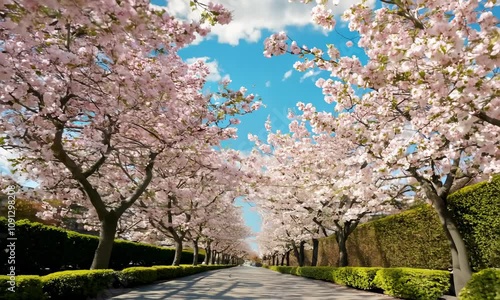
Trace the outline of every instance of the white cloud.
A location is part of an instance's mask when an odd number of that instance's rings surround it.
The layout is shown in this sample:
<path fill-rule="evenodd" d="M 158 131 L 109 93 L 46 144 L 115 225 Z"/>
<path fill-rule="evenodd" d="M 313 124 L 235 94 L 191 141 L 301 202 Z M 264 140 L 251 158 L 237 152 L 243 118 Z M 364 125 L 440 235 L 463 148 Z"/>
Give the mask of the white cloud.
<path fill-rule="evenodd" d="M 192 57 L 194 58 L 190 58 L 186 59 L 186 63 L 191 64 L 195 63 L 195 62 L 200 60 L 203 61 L 208 68 L 210 73 L 207 77 L 207 81 L 211 81 L 216 82 L 221 81 L 222 77 L 220 73 L 221 71 L 219 67 L 218 62 L 217 60 L 213 59 L 212 61 L 210 57 Z"/>
<path fill-rule="evenodd" d="M 282 81 L 284 81 L 288 79 L 290 77 L 291 77 L 293 70 L 288 70 L 283 76 Z"/>
<path fill-rule="evenodd" d="M 310 78 L 314 79 L 315 77 L 316 76 L 320 74 L 320 71 L 309 70 L 309 71 L 304 74 L 300 79 L 300 82 L 303 82 L 305 79 Z"/>
<path fill-rule="evenodd" d="M 233 45 L 238 45 L 241 39 L 249 42 L 257 42 L 261 37 L 263 29 L 275 32 L 283 30 L 288 26 L 304 26 L 313 24 L 310 13 L 315 1 L 308 5 L 296 2 L 290 3 L 285 0 L 214 0 L 215 3 L 220 3 L 233 12 L 233 21 L 227 25 L 216 25 L 213 29 L 211 35 L 215 35 L 220 43 L 227 43 Z M 182 18 L 199 19 L 199 11 L 192 12 L 189 6 L 189 1 L 183 0 L 169 0 L 167 6 L 167 11 L 173 15 Z M 340 16 L 348 7 L 360 1 L 340 1 L 339 5 L 333 6 L 333 1 L 329 1 L 332 10 L 336 16 Z M 369 0 L 369 4 L 373 6 L 375 0 Z M 317 30 L 322 30 L 318 26 Z"/>
<path fill-rule="evenodd" d="M 268 89 L 271 85 L 271 82 L 270 81 L 266 81 L 265 85 Z"/>
<path fill-rule="evenodd" d="M 221 81 L 226 82 L 231 82 L 231 79 L 229 74 L 227 74 L 223 76 Z"/>

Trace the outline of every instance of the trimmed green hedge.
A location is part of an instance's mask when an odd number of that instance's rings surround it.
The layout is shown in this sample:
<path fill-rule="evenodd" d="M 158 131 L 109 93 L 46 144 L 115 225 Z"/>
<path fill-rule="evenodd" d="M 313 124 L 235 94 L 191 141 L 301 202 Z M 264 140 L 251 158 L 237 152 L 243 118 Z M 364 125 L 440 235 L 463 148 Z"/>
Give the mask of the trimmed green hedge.
<path fill-rule="evenodd" d="M 451 257 L 448 243 L 443 231 L 438 217 L 433 208 L 427 205 L 423 205 L 413 209 L 394 215 L 381 218 L 358 226 L 347 240 L 347 250 L 349 257 L 349 266 L 362 267 L 406 267 L 432 269 L 447 269 L 451 264 Z M 318 265 L 336 266 L 338 261 L 338 246 L 334 236 L 320 239 Z M 312 255 L 307 250 L 307 259 Z"/>
<path fill-rule="evenodd" d="M 292 271 L 291 275 L 297 275 L 309 278 L 317 279 L 327 281 L 334 281 L 333 273 L 331 267 L 308 267 L 304 267 L 298 268 L 294 268 L 290 271 Z"/>
<path fill-rule="evenodd" d="M 59 228 L 25 220 L 18 220 L 16 224 L 16 248 L 23 251 L 16 251 L 16 274 L 33 274 L 42 275 L 52 272 L 68 269 L 89 269 L 98 243 L 98 237 L 65 230 Z M 120 270 L 127 267 L 134 266 L 168 265 L 173 261 L 175 250 L 171 248 L 159 247 L 152 245 L 121 240 L 115 240 L 111 256 L 109 268 Z M 0 250 L 0 274 L 8 274 L 8 254 Z M 181 258 L 181 264 L 191 264 L 193 260 L 193 251 L 185 250 Z M 7 222 L 5 218 L 0 218 L 0 232 L 7 232 Z M 0 249 L 6 248 L 6 239 L 1 239 L 0 244 Z M 205 254 L 199 254 L 198 261 L 203 261 Z"/>
<path fill-rule="evenodd" d="M 378 270 L 373 281 L 375 285 L 383 290 L 385 294 L 405 299 L 424 300 L 429 300 L 438 299 L 450 289 L 450 273 L 446 271 L 436 270 L 415 269 L 405 268 L 387 268 Z"/>
<path fill-rule="evenodd" d="M 153 266 L 152 268 L 156 269 L 157 273 L 157 276 L 158 280 L 169 280 L 174 278 L 181 277 L 183 273 L 183 269 L 178 266 Z"/>
<path fill-rule="evenodd" d="M 500 269 L 486 269 L 474 274 L 471 279 L 461 291 L 459 297 L 460 300 L 496 300 L 500 299 Z"/>
<path fill-rule="evenodd" d="M 348 286 L 359 289 L 369 290 L 382 289 L 385 294 L 405 299 L 422 300 L 434 300 L 439 298 L 449 290 L 450 286 L 450 275 L 447 271 L 403 268 L 386 268 L 344 267 L 340 268 L 332 267 L 300 267 L 278 266 L 265 266 L 266 268 L 283 273 L 330 281 L 339 284 Z"/>
<path fill-rule="evenodd" d="M 24 300 L 43 299 L 44 295 L 42 287 L 42 282 L 40 276 L 30 275 L 26 275 L 16 276 L 15 280 L 11 281 L 12 277 L 2 275 L 0 278 L 0 299 L 11 300 Z"/>
<path fill-rule="evenodd" d="M 158 280 L 157 269 L 153 267 L 132 267 L 128 268 L 122 270 L 119 275 L 120 281 L 124 286 L 131 287 L 139 285 L 148 284 Z"/>
<path fill-rule="evenodd" d="M 377 273 L 381 268 L 373 267 L 344 267 L 335 269 L 332 273 L 333 277 L 333 281 L 338 284 L 350 286 L 359 289 L 367 290 L 371 290 L 376 288 L 374 281 L 374 279 Z"/>
<path fill-rule="evenodd" d="M 57 299 L 65 300 L 69 299 L 74 300 L 85 300 L 89 298 L 94 298 L 108 288 L 116 286 L 128 287 L 132 287 L 144 284 L 148 284 L 158 280 L 172 279 L 206 271 L 232 267 L 231 265 L 211 265 L 185 266 L 164 266 L 142 267 L 133 267 L 125 269 L 121 271 L 105 270 L 79 270 L 63 271 L 50 274 L 43 276 L 22 275 L 15 278 L 15 293 L 7 290 L 12 287 L 9 276 L 0 276 L 0 299 L 11 300 L 41 300 L 48 299 L 52 300 Z"/>
<path fill-rule="evenodd" d="M 50 274 L 42 277 L 43 289 L 44 293 L 50 297 L 50 299 L 60 299 L 85 300 L 88 298 L 96 297 L 98 293 L 112 286 L 112 284 L 116 275 L 114 270 L 72 270 L 70 271 L 63 271 Z"/>
<path fill-rule="evenodd" d="M 457 221 L 459 230 L 464 238 L 471 260 L 471 264 L 475 270 L 479 270 L 487 268 L 500 268 L 500 218 L 498 217 L 500 213 L 500 175 L 496 175 L 491 182 L 484 182 L 466 187 L 452 194 L 448 198 L 448 206 Z"/>

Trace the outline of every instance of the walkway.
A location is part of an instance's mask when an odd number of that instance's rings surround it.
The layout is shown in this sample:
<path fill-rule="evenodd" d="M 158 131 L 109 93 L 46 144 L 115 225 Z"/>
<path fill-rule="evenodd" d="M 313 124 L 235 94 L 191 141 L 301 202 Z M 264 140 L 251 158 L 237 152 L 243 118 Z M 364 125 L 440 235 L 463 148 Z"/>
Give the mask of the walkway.
<path fill-rule="evenodd" d="M 182 278 L 137 288 L 124 294 L 110 298 L 114 299 L 141 300 L 149 299 L 195 299 L 199 300 L 212 299 L 222 300 L 231 299 L 264 299 L 268 300 L 279 299 L 313 299 L 372 300 L 384 300 L 397 299 L 385 295 L 367 292 L 336 285 L 330 283 L 286 274 L 282 274 L 262 268 L 248 267 L 235 267 L 228 269 L 211 271 Z"/>

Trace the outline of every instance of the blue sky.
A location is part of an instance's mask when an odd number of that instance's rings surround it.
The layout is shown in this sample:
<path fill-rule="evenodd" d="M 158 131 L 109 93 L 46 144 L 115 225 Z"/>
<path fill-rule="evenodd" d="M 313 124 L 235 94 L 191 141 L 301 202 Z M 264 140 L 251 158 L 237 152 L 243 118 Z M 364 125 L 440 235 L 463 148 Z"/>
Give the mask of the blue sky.
<path fill-rule="evenodd" d="M 179 54 L 188 62 L 201 57 L 210 67 L 212 71 L 211 81 L 207 85 L 207 89 L 215 89 L 217 80 L 229 76 L 232 81 L 231 86 L 235 90 L 244 85 L 249 92 L 258 95 L 265 106 L 255 113 L 241 117 L 241 123 L 238 127 L 238 139 L 225 142 L 224 146 L 244 151 L 250 151 L 254 145 L 246 138 L 250 132 L 263 139 L 267 138 L 264 124 L 269 115 L 274 130 L 288 131 L 288 121 L 287 116 L 289 109 L 296 110 L 295 106 L 297 102 L 312 103 L 320 110 L 333 111 L 333 105 L 326 104 L 320 89 L 315 86 L 315 81 L 322 76 L 328 79 L 328 73 L 294 71 L 292 67 L 298 57 L 289 55 L 267 58 L 263 55 L 264 39 L 273 33 L 283 30 L 301 45 L 316 46 L 324 49 L 326 44 L 334 44 L 340 50 L 342 55 L 363 57 L 363 51 L 355 47 L 347 48 L 346 43 L 351 38 L 356 45 L 357 33 L 350 32 L 344 23 L 338 20 L 336 32 L 326 33 L 311 24 L 310 7 L 299 3 L 291 4 L 286 0 L 261 0 L 245 1 L 222 0 L 214 2 L 220 2 L 233 11 L 234 20 L 231 24 L 216 27 L 210 36 L 180 51 Z M 254 211 L 251 203 L 246 203 L 240 199 L 236 202 L 243 207 L 245 220 L 255 233 L 260 231 L 261 220 L 258 214 Z M 167 2 L 160 0 L 153 0 L 152 3 L 161 6 L 168 5 L 168 10 L 181 18 L 190 14 L 185 6 L 186 0 L 172 0 Z M 334 8 L 338 16 L 347 6 Z M 256 244 L 251 242 L 252 248 L 257 249 Z"/>

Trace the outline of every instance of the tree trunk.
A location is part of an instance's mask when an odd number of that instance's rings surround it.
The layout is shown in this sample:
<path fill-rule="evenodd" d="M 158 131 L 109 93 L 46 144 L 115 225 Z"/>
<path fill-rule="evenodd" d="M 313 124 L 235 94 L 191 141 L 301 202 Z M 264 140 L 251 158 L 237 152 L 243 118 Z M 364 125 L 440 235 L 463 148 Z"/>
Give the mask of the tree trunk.
<path fill-rule="evenodd" d="M 456 223 L 451 214 L 447 209 L 446 202 L 437 195 L 434 194 L 433 203 L 441 222 L 446 236 L 449 242 L 452 259 L 453 279 L 455 294 L 459 295 L 460 290 L 465 286 L 472 276 L 472 270 L 467 252 L 466 246 L 462 236 L 458 230 Z"/>
<path fill-rule="evenodd" d="M 300 261 L 299 266 L 304 266 L 305 260 L 305 251 L 304 247 L 306 242 L 305 241 L 301 241 L 300 244 L 299 253 Z"/>
<path fill-rule="evenodd" d="M 286 266 L 290 266 L 290 254 L 291 250 L 290 250 L 286 252 Z"/>
<path fill-rule="evenodd" d="M 311 266 L 316 266 L 317 264 L 318 257 L 319 245 L 319 240 L 314 238 L 312 240 L 313 245 L 312 256 L 311 262 Z"/>
<path fill-rule="evenodd" d="M 275 260 L 276 257 L 274 253 L 272 256 L 272 265 L 276 265 Z"/>
<path fill-rule="evenodd" d="M 117 228 L 118 219 L 114 212 L 109 212 L 104 218 L 101 222 L 99 241 L 93 260 L 91 267 L 91 269 L 107 269 L 109 266 L 110 259 L 114 242 L 116 232 Z"/>
<path fill-rule="evenodd" d="M 348 255 L 346 245 L 346 236 L 343 230 L 340 230 L 335 233 L 337 243 L 339 248 L 339 257 L 338 266 L 340 267 L 344 267 L 348 266 Z"/>
<path fill-rule="evenodd" d="M 198 239 L 194 239 L 193 242 L 193 264 L 194 266 L 198 265 L 198 256 L 199 250 L 198 243 Z"/>
<path fill-rule="evenodd" d="M 440 181 L 433 183 L 423 178 L 417 173 L 416 169 L 410 170 L 412 174 L 419 182 L 424 190 L 427 197 L 432 203 L 439 217 L 444 231 L 449 243 L 452 259 L 453 279 L 455 294 L 459 296 L 459 293 L 472 276 L 472 270 L 469 258 L 463 237 L 458 230 L 457 225 L 452 215 L 447 208 L 447 198 L 454 184 L 456 189 L 460 184 L 456 184 L 454 175 L 458 172 L 459 160 L 454 160 L 455 174 L 448 174 L 444 183 Z M 437 191 L 435 187 L 440 187 Z"/>
<path fill-rule="evenodd" d="M 203 263 L 203 264 L 208 265 L 210 264 L 211 254 L 211 247 L 210 242 L 208 242 L 206 247 L 205 250 L 205 257 Z"/>
<path fill-rule="evenodd" d="M 216 264 L 217 254 L 216 250 L 212 250 L 212 256 L 211 254 L 212 258 L 211 256 L 212 260 L 211 263 L 212 265 Z"/>
<path fill-rule="evenodd" d="M 295 242 L 293 240 L 292 242 L 292 246 L 295 258 L 296 258 L 298 266 L 303 266 L 299 263 L 301 263 L 301 259 L 300 254 Z"/>
<path fill-rule="evenodd" d="M 174 259 L 172 265 L 174 266 L 178 266 L 180 265 L 183 248 L 182 239 L 177 239 L 179 240 L 175 240 L 175 254 Z"/>
<path fill-rule="evenodd" d="M 338 267 L 344 267 L 348 266 L 348 254 L 346 244 L 347 244 L 347 240 L 350 235 L 357 227 L 361 218 L 365 214 L 360 215 L 358 219 L 349 221 L 342 225 L 336 221 L 335 223 L 337 228 L 335 235 L 336 240 L 339 248 L 339 256 Z"/>

